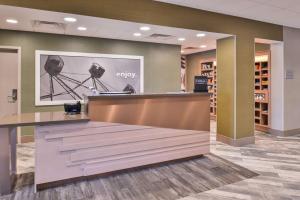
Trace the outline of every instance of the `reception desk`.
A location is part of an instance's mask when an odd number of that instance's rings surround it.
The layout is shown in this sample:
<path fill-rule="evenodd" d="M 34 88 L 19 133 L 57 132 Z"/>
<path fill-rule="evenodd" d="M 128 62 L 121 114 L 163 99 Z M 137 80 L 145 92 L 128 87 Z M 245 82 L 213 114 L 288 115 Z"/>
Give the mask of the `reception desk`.
<path fill-rule="evenodd" d="M 15 127 L 20 126 L 35 125 L 35 176 L 34 181 L 36 189 L 57 185 L 61 184 L 68 180 L 80 179 L 84 177 L 111 172 L 179 159 L 197 156 L 209 153 L 210 140 L 209 131 L 209 94 L 184 94 L 158 94 L 136 95 L 116 95 L 94 96 L 89 97 L 88 107 L 89 113 L 71 116 L 65 114 L 61 112 L 55 113 L 30 113 L 7 117 L 0 119 L 0 193 L 5 194 L 11 192 L 11 175 L 15 173 L 16 165 L 16 134 Z"/>
<path fill-rule="evenodd" d="M 44 127 L 47 131 L 51 131 L 51 128 L 57 126 L 64 124 L 66 126 L 71 127 L 78 123 L 82 126 L 87 123 L 88 123 L 89 119 L 85 114 L 73 115 L 67 115 L 63 112 L 44 112 L 40 113 L 26 113 L 1 117 L 0 120 L 0 196 L 10 193 L 12 188 L 13 179 L 16 173 L 16 164 L 17 166 L 16 157 L 17 127 L 24 126 L 35 126 L 37 130 L 40 127 Z M 36 148 L 36 152 L 41 153 L 39 152 L 47 151 L 46 147 L 42 147 L 40 148 Z M 40 164 L 36 164 L 36 169 L 39 170 Z M 38 137 L 40 133 L 36 133 L 35 136 Z M 46 158 L 52 162 L 51 157 Z M 52 165 L 48 165 L 48 167 Z"/>
<path fill-rule="evenodd" d="M 208 131 L 210 130 L 210 99 L 208 93 L 168 93 L 164 94 L 147 94 L 111 95 L 89 96 L 88 99 L 88 115 L 92 121 L 97 121 L 130 124 L 152 126 L 157 127 L 178 129 Z"/>

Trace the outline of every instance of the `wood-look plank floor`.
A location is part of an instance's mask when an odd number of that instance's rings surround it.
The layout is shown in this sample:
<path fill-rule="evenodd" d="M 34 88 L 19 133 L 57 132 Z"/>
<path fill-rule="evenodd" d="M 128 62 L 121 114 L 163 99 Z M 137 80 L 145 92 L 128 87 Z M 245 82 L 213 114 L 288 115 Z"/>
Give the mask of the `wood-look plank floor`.
<path fill-rule="evenodd" d="M 181 200 L 300 200 L 300 135 L 289 137 L 274 136 L 257 132 L 255 137 L 256 141 L 255 144 L 249 145 L 242 147 L 234 147 L 226 145 L 216 141 L 216 136 L 215 131 L 216 127 L 215 122 L 212 122 L 211 131 L 211 152 L 223 158 L 253 171 L 261 175 L 255 177 L 231 184 L 223 186 L 218 188 L 180 199 Z"/>
<path fill-rule="evenodd" d="M 33 191 L 33 173 L 22 174 L 18 176 L 14 193 L 6 196 L 0 197 L 1 200 L 66 200 L 88 199 L 107 200 L 172 200 L 209 190 L 249 178 L 256 176 L 257 174 L 244 168 L 234 164 L 212 154 L 205 156 L 182 161 L 178 161 L 155 165 L 150 167 L 139 169 L 128 170 L 103 177 L 99 177 L 62 186 L 39 191 L 36 195 Z"/>

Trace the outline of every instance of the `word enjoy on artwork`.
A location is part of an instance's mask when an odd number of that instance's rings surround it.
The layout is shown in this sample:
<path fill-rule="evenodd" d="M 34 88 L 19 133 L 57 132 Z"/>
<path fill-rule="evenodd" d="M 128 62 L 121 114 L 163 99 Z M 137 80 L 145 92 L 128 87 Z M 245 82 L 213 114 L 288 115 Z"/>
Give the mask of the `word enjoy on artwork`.
<path fill-rule="evenodd" d="M 121 77 L 127 79 L 127 78 L 131 78 L 134 79 L 136 75 L 136 73 L 130 72 L 117 72 L 116 75 L 117 77 Z"/>

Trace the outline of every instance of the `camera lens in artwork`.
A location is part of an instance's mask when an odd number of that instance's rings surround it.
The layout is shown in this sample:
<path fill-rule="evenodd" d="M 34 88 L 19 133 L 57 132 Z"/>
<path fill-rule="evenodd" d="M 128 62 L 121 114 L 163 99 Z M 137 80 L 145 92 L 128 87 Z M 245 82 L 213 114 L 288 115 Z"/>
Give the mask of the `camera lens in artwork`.
<path fill-rule="evenodd" d="M 97 63 L 93 63 L 90 69 L 89 70 L 90 73 L 92 78 L 101 78 L 103 75 L 105 71 L 105 69 Z"/>
<path fill-rule="evenodd" d="M 48 57 L 44 66 L 44 68 L 48 74 L 50 74 L 52 76 L 56 76 L 61 73 L 62 70 L 64 65 L 64 62 L 60 56 L 52 55 L 48 56 Z"/>

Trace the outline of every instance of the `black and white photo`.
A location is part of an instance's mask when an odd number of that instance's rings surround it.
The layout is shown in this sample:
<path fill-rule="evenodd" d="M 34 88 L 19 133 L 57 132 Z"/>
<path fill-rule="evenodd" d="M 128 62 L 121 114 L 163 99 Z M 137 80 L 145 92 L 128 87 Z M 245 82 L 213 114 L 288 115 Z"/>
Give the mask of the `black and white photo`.
<path fill-rule="evenodd" d="M 143 56 L 114 55 L 110 54 L 94 54 L 70 52 L 38 51 L 36 51 L 36 105 L 55 105 L 82 100 L 84 95 L 88 94 L 95 89 L 100 92 L 118 92 L 127 91 L 133 93 L 139 93 L 143 92 Z"/>

